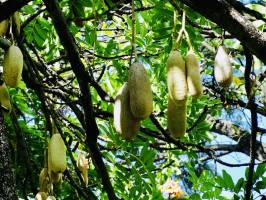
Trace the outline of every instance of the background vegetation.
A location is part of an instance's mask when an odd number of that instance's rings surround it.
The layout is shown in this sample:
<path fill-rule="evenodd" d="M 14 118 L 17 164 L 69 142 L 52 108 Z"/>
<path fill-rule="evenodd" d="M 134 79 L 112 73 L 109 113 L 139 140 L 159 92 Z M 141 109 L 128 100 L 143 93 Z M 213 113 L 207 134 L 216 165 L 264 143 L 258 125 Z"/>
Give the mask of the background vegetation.
<path fill-rule="evenodd" d="M 51 118 L 55 119 L 58 130 L 64 139 L 68 152 L 68 165 L 61 185 L 54 186 L 54 196 L 58 199 L 155 199 L 180 198 L 177 185 L 170 191 L 162 187 L 171 180 L 179 184 L 184 194 L 182 198 L 193 199 L 265 199 L 266 178 L 265 173 L 266 150 L 265 137 L 266 114 L 265 85 L 266 38 L 259 33 L 264 32 L 266 8 L 264 1 L 245 4 L 234 0 L 209 0 L 205 2 L 194 0 L 135 0 L 136 31 L 135 38 L 138 59 L 145 65 L 151 80 L 154 97 L 154 110 L 150 118 L 142 122 L 140 131 L 136 139 L 130 142 L 124 141 L 113 129 L 113 99 L 117 91 L 126 80 L 132 54 L 132 12 L 131 1 L 93 0 L 50 0 L 18 1 L 8 0 L 0 5 L 0 21 L 6 18 L 15 11 L 19 10 L 21 22 L 20 34 L 14 34 L 15 43 L 21 48 L 24 58 L 23 80 L 16 89 L 9 88 L 13 105 L 13 110 L 10 116 L 5 116 L 7 131 L 3 133 L 8 136 L 11 162 L 9 167 L 14 169 L 16 184 L 12 199 L 17 199 L 16 194 L 23 199 L 32 199 L 38 191 L 38 176 L 44 164 L 44 155 L 51 133 Z M 166 60 L 172 48 L 174 30 L 180 30 L 183 11 L 186 11 L 186 28 L 199 61 L 204 89 L 204 95 L 196 100 L 188 99 L 187 123 L 187 134 L 179 140 L 173 139 L 167 131 L 166 112 L 167 105 Z M 227 91 L 218 86 L 213 77 L 213 67 L 216 50 L 223 42 L 229 53 L 233 67 L 233 83 Z M 89 186 L 85 186 L 75 163 L 79 152 L 85 152 L 89 161 Z M 234 168 L 246 167 L 245 176 L 233 180 L 230 170 L 217 173 L 217 163 Z M 4 52 L 11 43 L 11 37 L 1 37 L 0 42 L 0 63 L 2 63 Z M 238 153 L 250 156 L 247 162 L 224 159 L 225 155 Z M 179 48 L 183 56 L 188 52 L 187 42 L 182 42 Z M 4 196 L 6 185 L 1 181 L 0 185 Z M 174 24 L 174 12 L 178 13 Z"/>

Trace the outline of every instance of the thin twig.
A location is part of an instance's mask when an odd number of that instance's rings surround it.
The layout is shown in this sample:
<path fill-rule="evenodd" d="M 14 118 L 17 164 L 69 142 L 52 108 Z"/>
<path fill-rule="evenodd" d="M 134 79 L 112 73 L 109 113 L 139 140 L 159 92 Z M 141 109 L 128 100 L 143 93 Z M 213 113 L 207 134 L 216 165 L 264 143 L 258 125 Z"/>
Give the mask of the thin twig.
<path fill-rule="evenodd" d="M 134 54 L 135 60 L 136 62 L 137 58 L 136 45 L 135 41 L 136 29 L 136 24 L 135 11 L 134 0 L 132 0 L 132 41 L 131 39 L 132 50 L 130 58 L 130 66 L 132 63 L 132 58 Z"/>

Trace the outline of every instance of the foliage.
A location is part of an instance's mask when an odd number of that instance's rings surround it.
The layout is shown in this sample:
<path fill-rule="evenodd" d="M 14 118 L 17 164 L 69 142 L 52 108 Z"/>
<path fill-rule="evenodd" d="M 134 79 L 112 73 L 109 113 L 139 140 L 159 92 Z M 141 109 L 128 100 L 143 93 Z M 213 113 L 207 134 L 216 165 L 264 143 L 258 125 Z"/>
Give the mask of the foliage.
<path fill-rule="evenodd" d="M 244 199 L 245 186 L 248 179 L 248 168 L 246 168 L 246 176 L 236 180 L 229 171 L 223 170 L 222 173 L 217 173 L 216 165 L 217 159 L 221 161 L 224 155 L 242 150 L 214 149 L 216 137 L 220 140 L 220 134 L 230 138 L 229 146 L 240 141 L 241 134 L 249 131 L 249 117 L 245 120 L 247 107 L 240 102 L 247 102 L 244 77 L 245 58 L 242 45 L 230 35 L 213 23 L 177 1 L 180 10 L 176 10 L 169 2 L 160 0 L 135 1 L 136 27 L 135 41 L 138 58 L 144 65 L 149 75 L 152 85 L 154 110 L 151 117 L 143 121 L 137 138 L 132 141 L 125 141 L 114 130 L 112 117 L 113 103 L 99 96 L 99 90 L 91 84 L 90 90 L 94 112 L 99 130 L 98 145 L 116 195 L 124 200 L 137 199 L 168 199 L 161 188 L 167 181 L 172 180 L 180 185 L 184 193 L 182 198 L 195 200 L 200 199 Z M 100 200 L 109 199 L 103 187 L 101 177 L 91 158 L 86 135 L 86 131 L 83 125 L 83 104 L 79 84 L 73 72 L 64 48 L 43 2 L 39 0 L 34 0 L 19 11 L 23 29 L 20 36 L 16 38 L 20 43 L 27 67 L 18 88 L 8 88 L 12 99 L 14 114 L 5 118 L 9 128 L 9 138 L 12 145 L 18 195 L 22 198 L 34 198 L 33 188 L 38 188 L 38 176 L 44 164 L 44 152 L 51 136 L 50 117 L 56 118 L 59 126 L 69 146 L 67 160 L 69 176 L 65 173 L 62 184 L 54 186 L 54 194 L 57 199 L 85 199 L 76 187 L 84 191 L 91 190 Z M 81 60 L 88 74 L 110 97 L 114 97 L 121 86 L 126 81 L 132 52 L 132 32 L 131 7 L 129 2 L 118 3 L 114 1 L 88 0 L 60 0 L 60 7 L 66 19 L 68 27 L 76 42 Z M 166 61 L 173 46 L 173 31 L 181 29 L 182 10 L 186 10 L 186 28 L 201 67 L 202 80 L 204 87 L 204 95 L 196 100 L 189 97 L 187 111 L 187 134 L 179 140 L 169 139 L 164 133 L 168 134 L 166 114 L 168 93 L 166 79 Z M 233 83 L 227 91 L 218 86 L 213 77 L 213 68 L 216 49 L 223 43 L 230 53 L 233 70 Z M 89 159 L 88 186 L 85 190 L 75 170 L 75 162 L 80 152 L 86 152 Z M 265 107 L 262 90 L 265 80 L 254 82 L 253 90 L 258 108 L 260 125 L 265 125 Z M 266 188 L 265 164 L 256 165 L 254 176 L 254 197 L 264 193 Z M 237 131 L 212 128 L 216 121 L 210 120 L 209 115 L 214 119 L 229 119 L 234 116 L 232 121 Z M 264 65 L 255 57 L 253 72 L 258 78 L 263 73 Z M 184 39 L 178 47 L 184 57 L 190 48 Z M 250 3 L 249 7 L 265 15 L 265 6 Z M 258 20 L 253 23 L 262 30 L 264 25 Z M 25 72 L 33 79 L 26 80 Z M 27 170 L 29 162 L 32 166 L 32 171 Z M 174 11 L 177 12 L 176 24 L 174 20 Z M 39 14 L 27 22 L 37 11 Z M 78 20 L 85 20 L 81 27 Z M 215 159 L 215 165 L 208 161 Z M 223 34 L 226 39 L 222 42 Z M 22 148 L 25 142 L 26 149 Z M 33 182 L 29 181 L 33 176 Z"/>

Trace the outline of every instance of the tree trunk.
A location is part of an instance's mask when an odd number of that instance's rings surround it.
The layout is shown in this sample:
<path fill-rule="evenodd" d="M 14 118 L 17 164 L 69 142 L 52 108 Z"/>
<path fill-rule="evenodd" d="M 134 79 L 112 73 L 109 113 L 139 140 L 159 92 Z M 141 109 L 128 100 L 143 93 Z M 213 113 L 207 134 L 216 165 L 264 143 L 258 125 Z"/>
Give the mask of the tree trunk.
<path fill-rule="evenodd" d="M 4 118 L 2 112 L 0 108 L 0 200 L 17 200 L 18 198 L 16 192 L 15 185 L 14 176 L 13 172 L 11 168 L 11 152 L 9 142 L 7 136 L 7 128 L 4 123 Z"/>

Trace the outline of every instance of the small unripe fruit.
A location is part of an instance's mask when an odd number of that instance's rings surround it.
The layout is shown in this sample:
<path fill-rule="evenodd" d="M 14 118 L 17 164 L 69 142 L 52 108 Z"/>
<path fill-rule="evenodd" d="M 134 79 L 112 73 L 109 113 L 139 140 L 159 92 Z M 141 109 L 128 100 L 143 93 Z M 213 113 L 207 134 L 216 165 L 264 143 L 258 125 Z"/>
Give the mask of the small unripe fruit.
<path fill-rule="evenodd" d="M 47 168 L 43 168 L 40 173 L 39 178 L 40 193 L 41 192 L 48 192 L 49 190 L 48 191 L 49 179 L 48 170 Z"/>
<path fill-rule="evenodd" d="M 80 153 L 77 159 L 77 166 L 81 172 L 82 177 L 84 182 L 87 187 L 88 184 L 88 172 L 89 164 L 88 159 L 86 159 L 85 155 L 82 153 Z"/>
<path fill-rule="evenodd" d="M 10 113 L 12 108 L 10 101 L 10 96 L 7 88 L 5 83 L 3 82 L 1 86 L 0 84 L 0 99 L 1 107 L 3 108 Z"/>
<path fill-rule="evenodd" d="M 8 20 L 4 20 L 0 22 L 0 36 L 5 36 L 8 30 L 9 22 Z"/>
<path fill-rule="evenodd" d="M 16 11 L 13 15 L 13 20 L 16 26 L 18 34 L 19 32 L 20 34 L 20 29 L 21 25 L 20 20 L 20 16 L 18 11 Z"/>

